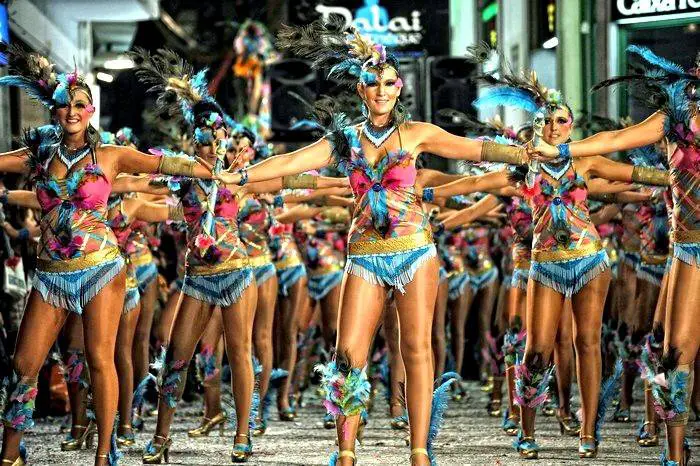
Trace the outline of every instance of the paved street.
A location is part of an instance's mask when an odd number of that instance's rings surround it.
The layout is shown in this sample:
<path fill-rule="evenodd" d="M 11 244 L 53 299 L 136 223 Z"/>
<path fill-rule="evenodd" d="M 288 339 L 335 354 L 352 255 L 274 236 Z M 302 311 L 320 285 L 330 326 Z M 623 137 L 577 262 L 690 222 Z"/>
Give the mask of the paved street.
<path fill-rule="evenodd" d="M 512 438 L 505 436 L 499 428 L 500 420 L 488 417 L 485 411 L 486 395 L 480 392 L 476 384 L 468 384 L 472 400 L 465 403 L 452 403 L 437 445 L 440 465 L 544 465 L 583 464 L 576 453 L 577 438 L 561 437 L 554 418 L 539 417 L 538 440 L 542 448 L 539 461 L 520 461 L 511 444 Z M 266 435 L 260 439 L 254 439 L 254 455 L 248 465 L 326 465 L 329 455 L 334 449 L 334 432 L 323 429 L 321 422 L 323 413 L 319 406 L 315 405 L 303 409 L 297 422 L 286 424 L 273 419 Z M 208 438 L 195 440 L 188 439 L 186 431 L 197 425 L 197 405 L 183 406 L 176 419 L 173 431 L 174 442 L 170 456 L 171 464 L 186 465 L 219 465 L 228 464 L 233 433 L 228 430 L 223 439 L 216 432 Z M 359 464 L 388 465 L 408 465 L 409 449 L 405 446 L 401 433 L 390 429 L 385 402 L 381 401 L 372 414 L 363 445 L 357 448 Z M 588 460 L 586 464 L 627 465 L 658 465 L 659 448 L 640 449 L 635 442 L 635 433 L 641 413 L 638 401 L 633 413 L 633 423 L 625 424 L 608 422 L 604 430 L 604 440 L 598 460 Z M 63 453 L 59 447 L 58 425 L 40 421 L 27 439 L 31 465 L 91 465 L 93 452 Z M 150 437 L 156 421 L 149 417 L 145 433 L 137 435 L 137 445 L 124 451 L 123 465 L 140 465 L 141 450 Z M 694 450 L 698 452 L 698 432 L 696 428 L 692 440 Z M 690 423 L 691 435 L 698 424 Z"/>

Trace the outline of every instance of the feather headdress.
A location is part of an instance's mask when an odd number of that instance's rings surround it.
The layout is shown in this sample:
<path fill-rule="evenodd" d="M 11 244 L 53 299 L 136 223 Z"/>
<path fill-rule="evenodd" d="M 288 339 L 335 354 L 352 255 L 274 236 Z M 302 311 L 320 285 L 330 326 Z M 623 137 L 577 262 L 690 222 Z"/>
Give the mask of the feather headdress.
<path fill-rule="evenodd" d="M 123 127 L 116 132 L 114 143 L 123 146 L 128 146 L 132 144 L 137 146 L 139 142 L 137 137 L 135 135 L 132 128 L 128 127 Z"/>
<path fill-rule="evenodd" d="M 252 55 L 256 55 L 265 59 L 271 56 L 274 52 L 273 41 L 265 26 L 261 23 L 255 20 L 247 19 L 240 27 L 234 41 L 234 49 L 237 55 L 246 57 Z"/>
<path fill-rule="evenodd" d="M 369 69 L 380 70 L 387 66 L 393 67 L 398 74 L 399 67 L 397 58 L 389 53 L 383 45 L 374 43 L 368 38 L 359 34 L 354 27 L 346 25 L 344 18 L 332 16 L 326 21 L 319 19 L 306 26 L 283 26 L 278 33 L 277 44 L 280 49 L 287 50 L 312 61 L 312 66 L 317 69 L 329 69 L 329 77 L 347 85 L 354 85 L 359 80 L 365 83 L 370 83 L 377 77 Z"/>
<path fill-rule="evenodd" d="M 696 114 L 699 98 L 696 91 L 697 87 L 700 82 L 700 60 L 696 59 L 695 67 L 686 72 L 680 65 L 655 54 L 648 48 L 631 44 L 626 51 L 641 58 L 643 62 L 640 67 L 634 67 L 632 73 L 607 79 L 595 85 L 592 91 L 619 84 L 626 84 L 634 86 L 637 90 L 636 95 L 644 101 L 652 109 L 663 112 L 669 117 L 666 121 L 666 134 L 672 142 L 685 143 L 691 118 Z"/>
<path fill-rule="evenodd" d="M 84 91 L 92 102 L 92 95 L 90 89 L 76 69 L 70 73 L 57 73 L 54 69 L 54 65 L 45 57 L 36 53 L 31 53 L 16 45 L 12 45 L 8 51 L 12 61 L 12 75 L 0 77 L 0 86 L 15 86 L 21 88 L 32 98 L 51 110 L 69 104 L 73 92 L 77 90 Z"/>
<path fill-rule="evenodd" d="M 201 132 L 206 129 L 213 131 L 223 126 L 224 122 L 223 118 L 224 112 L 209 92 L 206 78 L 207 68 L 195 72 L 192 66 L 175 52 L 165 49 L 159 49 L 154 55 L 140 47 L 130 54 L 137 66 L 136 75 L 144 84 L 151 86 L 147 91 L 157 93 L 158 97 L 156 102 L 162 113 L 170 115 L 181 114 L 184 119 L 195 131 L 195 139 L 201 143 L 206 143 L 204 134 L 197 135 L 197 128 Z"/>
<path fill-rule="evenodd" d="M 519 108 L 533 114 L 543 108 L 550 112 L 564 104 L 561 93 L 555 89 L 550 89 L 540 83 L 534 70 L 528 73 L 524 71 L 518 74 L 512 73 L 506 65 L 506 70 L 498 77 L 492 74 L 482 74 L 476 78 L 495 87 L 487 91 L 472 103 L 478 109 L 493 107 L 501 105 Z"/>

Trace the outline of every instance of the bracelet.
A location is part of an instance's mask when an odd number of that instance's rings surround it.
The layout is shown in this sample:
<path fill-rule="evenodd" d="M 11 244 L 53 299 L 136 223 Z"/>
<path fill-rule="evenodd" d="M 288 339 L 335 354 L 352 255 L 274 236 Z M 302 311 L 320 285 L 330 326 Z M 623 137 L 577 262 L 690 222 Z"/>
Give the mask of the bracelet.
<path fill-rule="evenodd" d="M 296 175 L 291 175 L 283 176 L 282 179 L 283 188 L 294 189 L 317 189 L 317 183 L 318 179 L 316 176 L 309 174 L 298 174 Z"/>
<path fill-rule="evenodd" d="M 434 188 L 430 187 L 426 188 L 424 188 L 422 195 L 422 200 L 425 202 L 433 202 L 434 200 Z"/>
<path fill-rule="evenodd" d="M 496 162 L 501 162 L 516 165 L 520 165 L 524 163 L 524 159 L 522 155 L 523 149 L 519 147 L 500 144 L 490 141 L 484 141 L 482 147 L 480 158 L 481 161 Z"/>
<path fill-rule="evenodd" d="M 631 178 L 633 182 L 648 185 L 669 186 L 669 175 L 668 171 L 653 168 L 637 166 L 634 166 Z"/>
<path fill-rule="evenodd" d="M 162 156 L 158 168 L 158 172 L 162 174 L 173 175 L 179 175 L 192 178 L 194 175 L 195 160 L 187 157 L 173 156 Z"/>
<path fill-rule="evenodd" d="M 248 181 L 248 173 L 246 168 L 242 168 L 238 170 L 238 174 L 242 177 L 241 178 L 238 184 L 241 186 L 245 185 Z"/>
<path fill-rule="evenodd" d="M 569 143 L 564 143 L 556 146 L 558 150 L 560 158 L 561 157 L 566 158 L 570 158 L 571 156 L 570 150 Z"/>

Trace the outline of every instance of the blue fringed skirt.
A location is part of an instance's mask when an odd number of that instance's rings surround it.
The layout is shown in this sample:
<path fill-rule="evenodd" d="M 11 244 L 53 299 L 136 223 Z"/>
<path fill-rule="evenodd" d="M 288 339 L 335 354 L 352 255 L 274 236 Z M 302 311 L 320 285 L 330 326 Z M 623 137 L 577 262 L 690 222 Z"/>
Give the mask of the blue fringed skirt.
<path fill-rule="evenodd" d="M 225 307 L 234 304 L 239 300 L 246 288 L 254 282 L 254 276 L 253 269 L 249 267 L 242 268 L 209 275 L 185 275 L 182 287 L 182 293 L 204 302 Z"/>
<path fill-rule="evenodd" d="M 448 280 L 449 291 L 448 292 L 448 296 L 450 300 L 454 300 L 459 298 L 465 291 L 467 286 L 470 282 L 470 273 L 465 271 L 466 272 L 456 273 L 451 275 Z"/>
<path fill-rule="evenodd" d="M 590 255 L 570 260 L 558 261 L 550 261 L 544 262 L 532 261 L 529 277 L 541 284 L 553 289 L 569 298 L 580 291 L 585 285 L 609 268 L 609 259 L 606 250 L 600 250 Z"/>
<path fill-rule="evenodd" d="M 342 283 L 343 274 L 343 270 L 337 270 L 332 272 L 315 275 L 313 274 L 309 274 L 308 283 L 308 288 L 310 297 L 315 300 L 319 300 L 323 298 L 334 288 Z"/>
<path fill-rule="evenodd" d="M 290 288 L 299 280 L 303 277 L 307 276 L 306 268 L 304 264 L 299 264 L 294 266 L 281 269 L 277 269 L 279 289 L 279 293 L 283 296 L 288 296 Z"/>

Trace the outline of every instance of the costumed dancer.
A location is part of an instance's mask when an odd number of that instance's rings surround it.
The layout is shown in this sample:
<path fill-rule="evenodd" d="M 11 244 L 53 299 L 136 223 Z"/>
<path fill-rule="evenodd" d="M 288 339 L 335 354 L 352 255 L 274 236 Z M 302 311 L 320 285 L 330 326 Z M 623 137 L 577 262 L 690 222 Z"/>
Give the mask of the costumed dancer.
<path fill-rule="evenodd" d="M 8 378 L 6 406 L 3 411 L 4 428 L 2 451 L 3 464 L 23 465 L 27 460 L 21 442 L 23 431 L 33 425 L 32 418 L 37 391 L 37 374 L 69 312 L 82 314 L 87 361 L 91 372 L 98 437 L 98 444 L 95 464 L 116 464 L 119 455 L 112 434 L 119 393 L 113 355 L 121 312 L 112 312 L 114 304 L 121 308 L 124 298 L 126 273 L 115 235 L 106 223 L 107 200 L 113 181 L 119 173 L 158 172 L 211 177 L 209 170 L 195 162 L 178 159 L 167 161 L 126 147 L 100 146 L 99 135 L 89 121 L 94 111 L 91 90 L 77 72 L 59 74 L 45 57 L 13 49 L 16 74 L 0 78 L 0 85 L 16 85 L 50 109 L 54 124 L 29 130 L 25 135 L 25 147 L 0 155 L 0 171 L 28 174 L 32 176 L 42 210 L 42 237 L 33 289 L 22 321 L 13 363 L 13 374 Z"/>
<path fill-rule="evenodd" d="M 627 150 L 655 143 L 666 137 L 673 205 L 671 241 L 673 248 L 673 256 L 669 279 L 665 324 L 664 353 L 662 359 L 650 360 L 644 375 L 651 383 L 660 417 L 666 421 L 668 450 L 662 455 L 661 463 L 669 465 L 686 465 L 689 449 L 684 439 L 689 410 L 690 382 L 693 378 L 693 368 L 700 341 L 700 320 L 697 315 L 700 305 L 700 220 L 696 209 L 700 201 L 698 179 L 700 175 L 700 159 L 696 133 L 699 127 L 697 86 L 698 82 L 698 64 L 688 72 L 677 64 L 656 55 L 647 48 L 632 45 L 627 50 L 645 60 L 645 72 L 613 78 L 595 86 L 598 88 L 622 82 L 644 83 L 644 95 L 656 112 L 641 123 L 621 130 L 599 133 L 586 139 L 557 148 L 542 148 L 542 153 L 552 155 L 560 151 L 569 152 L 575 156 L 585 156 L 605 152 Z M 635 170 L 635 179 L 648 179 L 652 169 Z"/>
<path fill-rule="evenodd" d="M 292 153 L 275 156 L 233 176 L 231 182 L 257 181 L 319 169 L 336 163 L 341 173 L 348 175 L 356 198 L 356 204 L 348 240 L 348 254 L 339 313 L 336 358 L 321 370 L 327 393 L 325 405 L 337 418 L 337 429 L 340 452 L 334 455 L 334 462 L 344 465 L 355 463 L 355 441 L 361 415 L 369 397 L 369 384 L 365 370 L 371 342 L 382 314 L 388 289 L 393 287 L 401 325 L 401 352 L 406 369 L 406 396 L 411 428 L 412 465 L 427 465 L 434 456 L 432 449 L 435 428 L 430 436 L 432 380 L 431 326 L 438 281 L 439 266 L 427 216 L 415 191 L 415 153 L 428 152 L 451 158 L 523 162 L 525 155 L 523 150 L 454 136 L 431 124 L 408 121 L 404 109 L 398 101 L 402 85 L 396 60 L 380 45 L 375 45 L 355 32 L 345 29 L 344 21 L 331 20 L 328 24 L 318 21 L 302 28 L 287 27 L 280 32 L 279 45 L 306 57 L 314 56 L 318 67 L 330 66 L 332 76 L 354 85 L 364 104 L 368 119 L 359 126 L 348 126 L 340 115 L 336 115 L 334 131 L 318 142 Z M 439 410 L 433 412 L 433 427 L 438 425 Z"/>

